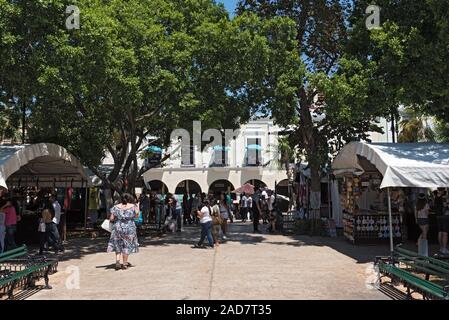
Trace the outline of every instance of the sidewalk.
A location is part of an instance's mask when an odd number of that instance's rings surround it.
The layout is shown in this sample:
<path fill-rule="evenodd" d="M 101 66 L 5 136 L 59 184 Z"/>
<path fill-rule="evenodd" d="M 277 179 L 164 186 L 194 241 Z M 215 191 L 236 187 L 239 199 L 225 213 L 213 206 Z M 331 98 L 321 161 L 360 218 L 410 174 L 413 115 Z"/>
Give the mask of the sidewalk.
<path fill-rule="evenodd" d="M 41 290 L 29 299 L 231 299 L 389 299 L 386 295 L 366 285 L 372 275 L 369 266 L 376 255 L 389 253 L 387 247 L 354 246 L 341 239 L 330 238 L 289 236 L 251 233 L 252 228 L 251 224 L 234 223 L 230 225 L 228 241 L 215 249 L 191 249 L 198 240 L 201 229 L 194 226 L 186 226 L 183 232 L 165 235 L 161 238 L 140 239 L 141 245 L 140 252 L 129 259 L 137 267 L 119 271 L 113 270 L 114 254 L 105 252 L 107 239 L 78 239 L 70 241 L 59 267 L 59 272 L 50 278 L 51 290 Z M 66 283 L 73 286 L 77 268 L 79 268 L 79 289 L 66 287 Z"/>

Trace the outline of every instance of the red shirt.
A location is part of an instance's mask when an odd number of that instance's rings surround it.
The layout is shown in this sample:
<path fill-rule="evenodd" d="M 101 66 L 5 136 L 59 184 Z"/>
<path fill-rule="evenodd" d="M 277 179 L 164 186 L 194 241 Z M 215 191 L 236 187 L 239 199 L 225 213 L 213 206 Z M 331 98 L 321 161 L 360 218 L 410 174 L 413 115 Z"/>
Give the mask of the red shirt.
<path fill-rule="evenodd" d="M 5 214 L 5 225 L 7 226 L 16 225 L 17 223 L 17 215 L 14 206 L 10 206 L 4 209 L 3 210 Z"/>

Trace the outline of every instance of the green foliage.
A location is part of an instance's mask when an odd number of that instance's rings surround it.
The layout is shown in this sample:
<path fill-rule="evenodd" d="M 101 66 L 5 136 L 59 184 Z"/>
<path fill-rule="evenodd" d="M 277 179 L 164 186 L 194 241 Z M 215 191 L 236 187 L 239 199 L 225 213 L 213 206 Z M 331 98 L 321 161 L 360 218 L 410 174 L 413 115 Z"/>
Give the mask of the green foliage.
<path fill-rule="evenodd" d="M 449 121 L 449 66 L 447 62 L 449 58 L 449 5 L 448 1 L 432 0 L 408 0 L 396 1 L 380 0 L 376 3 L 382 8 L 381 15 L 382 28 L 371 32 L 367 31 L 364 25 L 365 14 L 364 10 L 370 1 L 357 1 L 355 12 L 351 19 L 353 26 L 351 39 L 348 45 L 348 52 L 364 64 L 373 62 L 377 64 L 376 78 L 381 79 L 384 83 L 385 92 L 371 97 L 375 100 L 386 96 L 392 108 L 396 108 L 401 104 L 412 107 L 416 111 L 426 115 L 434 116 Z"/>
<path fill-rule="evenodd" d="M 235 128 L 250 118 L 250 107 L 259 105 L 265 90 L 263 74 L 276 70 L 277 60 L 294 61 L 294 26 L 288 19 L 278 18 L 263 22 L 254 15 L 246 15 L 230 20 L 223 6 L 204 0 L 136 0 L 122 1 L 84 0 L 12 1 L 0 0 L 2 18 L 0 23 L 1 41 L 0 53 L 4 58 L 0 63 L 0 94 L 3 102 L 14 106 L 26 103 L 29 113 L 29 137 L 34 142 L 54 142 L 64 146 L 76 155 L 97 174 L 99 165 L 108 151 L 114 159 L 114 169 L 108 177 L 102 177 L 110 186 L 119 185 L 118 180 L 128 178 L 130 189 L 143 172 L 137 168 L 138 152 L 148 135 L 160 137 L 159 145 L 168 146 L 171 131 L 176 128 L 190 129 L 194 120 L 201 120 L 203 128 Z M 65 30 L 65 7 L 72 4 L 77 5 L 81 12 L 81 28 L 77 30 Z"/>

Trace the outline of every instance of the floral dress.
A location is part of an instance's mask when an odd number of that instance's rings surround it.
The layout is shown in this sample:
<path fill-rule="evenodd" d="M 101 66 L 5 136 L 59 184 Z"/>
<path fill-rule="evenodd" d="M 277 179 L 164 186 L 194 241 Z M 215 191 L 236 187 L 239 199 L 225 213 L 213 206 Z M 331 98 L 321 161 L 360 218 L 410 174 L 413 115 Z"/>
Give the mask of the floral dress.
<path fill-rule="evenodd" d="M 134 253 L 138 253 L 138 240 L 137 236 L 136 227 L 134 220 L 136 213 L 136 206 L 124 209 L 115 206 L 111 209 L 111 213 L 114 215 L 115 221 L 111 232 L 111 236 L 108 245 L 107 252 L 112 252 L 128 254 Z"/>

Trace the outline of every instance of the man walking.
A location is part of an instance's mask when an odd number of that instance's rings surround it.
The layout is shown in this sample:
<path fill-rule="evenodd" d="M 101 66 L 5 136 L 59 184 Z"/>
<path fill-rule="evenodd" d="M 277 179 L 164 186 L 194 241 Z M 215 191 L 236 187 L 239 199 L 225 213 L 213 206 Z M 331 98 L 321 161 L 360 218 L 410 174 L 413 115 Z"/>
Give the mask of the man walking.
<path fill-rule="evenodd" d="M 259 228 L 258 230 L 259 225 L 260 215 L 262 211 L 261 206 L 261 200 L 260 189 L 253 194 L 252 199 L 252 203 L 253 223 L 253 232 L 256 233 L 260 233 Z"/>
<path fill-rule="evenodd" d="M 247 205 L 248 198 L 245 193 L 242 193 L 241 199 L 240 202 L 240 210 L 241 214 L 242 222 L 245 222 L 247 218 L 248 210 L 248 203 Z"/>
<path fill-rule="evenodd" d="M 61 243 L 58 228 L 58 226 L 61 220 L 61 214 L 62 214 L 60 205 L 56 198 L 56 196 L 52 194 L 49 199 L 51 204 L 53 208 L 53 217 L 52 221 L 50 225 L 49 236 L 53 242 L 56 249 L 55 248 L 56 253 L 59 251 L 64 251 L 64 249 Z"/>

